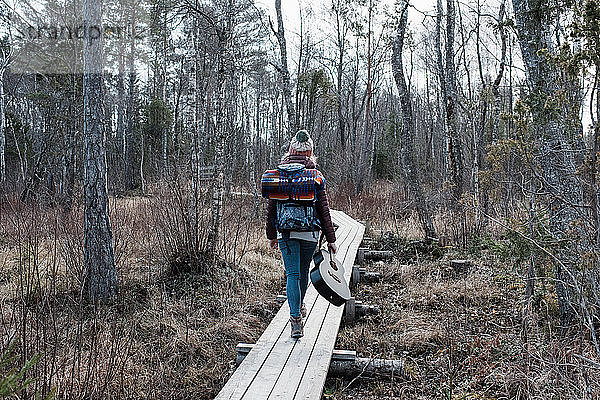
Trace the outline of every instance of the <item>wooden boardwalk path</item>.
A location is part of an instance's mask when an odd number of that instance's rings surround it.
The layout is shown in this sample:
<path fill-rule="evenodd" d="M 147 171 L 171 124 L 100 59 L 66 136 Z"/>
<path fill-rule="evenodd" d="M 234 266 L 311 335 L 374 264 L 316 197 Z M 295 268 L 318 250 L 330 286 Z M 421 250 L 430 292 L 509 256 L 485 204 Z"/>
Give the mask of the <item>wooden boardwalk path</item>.
<path fill-rule="evenodd" d="M 286 301 L 248 354 L 217 396 L 217 400 L 230 399 L 245 399 L 249 400 L 272 399 L 320 399 L 328 370 L 344 308 L 334 306 L 318 294 L 312 285 L 307 290 L 305 301 L 308 315 L 305 321 L 304 337 L 297 340 L 290 338 L 289 309 Z M 332 210 L 331 214 L 334 224 L 338 226 L 336 233 L 338 250 L 337 257 L 343 264 L 347 281 L 349 283 L 356 254 L 364 233 L 364 226 L 340 211 Z"/>

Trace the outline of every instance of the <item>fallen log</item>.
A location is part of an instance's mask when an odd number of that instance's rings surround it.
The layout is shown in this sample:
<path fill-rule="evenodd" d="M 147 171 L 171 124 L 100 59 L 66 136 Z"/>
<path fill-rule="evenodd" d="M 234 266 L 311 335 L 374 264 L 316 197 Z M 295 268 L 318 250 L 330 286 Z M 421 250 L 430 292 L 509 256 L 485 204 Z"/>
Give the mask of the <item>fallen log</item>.
<path fill-rule="evenodd" d="M 389 259 L 393 257 L 394 253 L 393 251 L 383 250 L 371 250 L 364 247 L 358 248 L 356 260 L 358 264 L 362 264 L 366 259 L 373 260 L 385 260 Z"/>
<path fill-rule="evenodd" d="M 346 322 L 353 322 L 359 317 L 367 315 L 375 315 L 379 314 L 379 307 L 374 305 L 365 304 L 361 301 L 357 301 L 353 296 L 345 303 L 344 316 Z"/>
<path fill-rule="evenodd" d="M 377 272 L 369 272 L 364 268 L 354 264 L 351 277 L 351 281 L 353 284 L 357 284 L 360 282 L 371 283 L 375 282 L 379 282 L 381 275 Z"/>
<path fill-rule="evenodd" d="M 337 360 L 332 357 L 329 368 L 329 374 L 338 376 L 355 377 L 359 376 L 368 377 L 381 377 L 398 376 L 405 377 L 407 376 L 405 360 L 393 360 L 373 358 L 368 358 L 356 357 L 351 360 Z"/>

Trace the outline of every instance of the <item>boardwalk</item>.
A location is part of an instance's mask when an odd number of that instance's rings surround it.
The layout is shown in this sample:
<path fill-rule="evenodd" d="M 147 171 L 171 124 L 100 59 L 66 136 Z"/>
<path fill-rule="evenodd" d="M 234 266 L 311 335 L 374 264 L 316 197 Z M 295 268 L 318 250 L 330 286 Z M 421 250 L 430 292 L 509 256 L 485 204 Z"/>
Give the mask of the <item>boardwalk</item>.
<path fill-rule="evenodd" d="M 249 400 L 272 399 L 320 399 L 343 312 L 343 307 L 335 307 L 318 294 L 312 286 L 308 289 L 305 299 L 308 314 L 305 323 L 305 336 L 298 340 L 290 338 L 289 313 L 287 301 L 282 307 L 249 353 L 215 399 L 245 399 Z M 331 210 L 333 223 L 339 226 L 336 231 L 338 250 L 337 258 L 343 262 L 346 279 L 350 280 L 353 264 L 364 233 L 364 226 L 342 212 Z"/>

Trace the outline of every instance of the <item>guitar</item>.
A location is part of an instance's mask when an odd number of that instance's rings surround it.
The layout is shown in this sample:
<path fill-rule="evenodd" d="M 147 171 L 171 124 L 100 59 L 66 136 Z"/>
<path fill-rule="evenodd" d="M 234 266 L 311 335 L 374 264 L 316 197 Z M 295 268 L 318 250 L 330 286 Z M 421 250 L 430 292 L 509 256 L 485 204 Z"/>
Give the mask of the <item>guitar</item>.
<path fill-rule="evenodd" d="M 331 303 L 337 306 L 343 305 L 351 296 L 349 287 L 344 277 L 344 269 L 342 263 L 331 254 L 328 249 L 320 248 L 313 256 L 314 266 L 310 273 L 310 279 L 318 293 L 325 298 Z"/>

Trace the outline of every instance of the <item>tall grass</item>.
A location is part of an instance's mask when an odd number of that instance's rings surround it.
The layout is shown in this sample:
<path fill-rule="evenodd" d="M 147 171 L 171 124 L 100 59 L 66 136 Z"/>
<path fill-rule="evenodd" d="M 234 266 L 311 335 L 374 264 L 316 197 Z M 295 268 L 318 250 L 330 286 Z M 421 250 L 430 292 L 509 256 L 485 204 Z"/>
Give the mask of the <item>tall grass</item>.
<path fill-rule="evenodd" d="M 227 200 L 219 260 L 214 264 L 201 259 L 203 227 L 208 216 L 208 206 L 201 206 L 198 215 L 199 247 L 190 242 L 189 200 L 183 182 L 158 187 L 147 197 L 111 199 L 110 205 L 119 285 L 118 294 L 111 303 L 96 305 L 86 304 L 81 291 L 83 268 L 83 210 L 77 203 L 70 213 L 43 204 L 25 203 L 16 198 L 5 198 L 0 205 L 0 354 L 12 347 L 13 356 L 0 369 L 1 377 L 22 371 L 13 387 L 18 398 L 53 397 L 60 399 L 164 398 L 211 398 L 229 372 L 236 342 L 256 340 L 276 307 L 274 296 L 280 281 L 275 253 L 258 240 L 263 234 L 262 220 L 252 212 L 254 205 L 251 198 L 234 197 Z M 180 268 L 173 268 L 173 259 L 180 257 Z M 200 204 L 207 205 L 204 193 L 200 198 Z"/>

